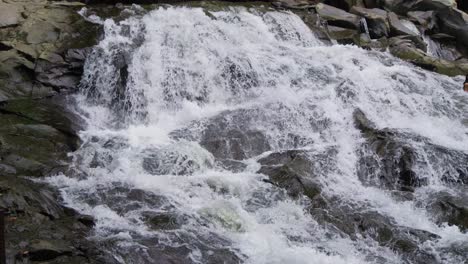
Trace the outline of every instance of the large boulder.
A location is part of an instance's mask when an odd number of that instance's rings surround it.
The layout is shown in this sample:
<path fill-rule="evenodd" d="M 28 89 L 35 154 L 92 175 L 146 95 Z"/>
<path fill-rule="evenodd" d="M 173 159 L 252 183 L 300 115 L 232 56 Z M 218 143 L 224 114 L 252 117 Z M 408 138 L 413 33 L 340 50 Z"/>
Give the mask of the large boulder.
<path fill-rule="evenodd" d="M 341 27 L 355 29 L 359 29 L 359 24 L 360 18 L 355 15 L 334 7 L 322 3 L 316 4 L 316 11 L 319 16 L 323 19 L 327 21 L 331 25 Z"/>
<path fill-rule="evenodd" d="M 390 30 L 390 26 L 388 20 L 388 16 L 387 11 L 380 9 L 376 8 L 372 9 L 368 9 L 354 6 L 352 7 L 350 12 L 360 16 L 365 17 L 368 26 L 369 32 L 371 38 L 379 38 L 384 37 L 389 35 Z"/>
<path fill-rule="evenodd" d="M 436 16 L 438 17 L 439 25 L 441 33 L 442 32 L 456 37 L 457 42 L 465 46 L 468 46 L 468 15 L 464 12 L 457 9 L 451 8 L 444 8 L 438 12 Z"/>

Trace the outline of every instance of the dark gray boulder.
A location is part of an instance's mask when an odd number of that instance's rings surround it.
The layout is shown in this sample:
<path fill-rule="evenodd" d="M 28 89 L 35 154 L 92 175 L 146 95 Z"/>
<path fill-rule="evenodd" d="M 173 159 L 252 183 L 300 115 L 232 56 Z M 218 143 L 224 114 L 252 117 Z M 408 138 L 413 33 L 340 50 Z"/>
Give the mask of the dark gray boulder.
<path fill-rule="evenodd" d="M 445 8 L 438 11 L 436 15 L 439 22 L 440 32 L 455 36 L 458 42 L 465 46 L 468 46 L 468 15 L 464 12 L 457 9 L 451 8 Z"/>

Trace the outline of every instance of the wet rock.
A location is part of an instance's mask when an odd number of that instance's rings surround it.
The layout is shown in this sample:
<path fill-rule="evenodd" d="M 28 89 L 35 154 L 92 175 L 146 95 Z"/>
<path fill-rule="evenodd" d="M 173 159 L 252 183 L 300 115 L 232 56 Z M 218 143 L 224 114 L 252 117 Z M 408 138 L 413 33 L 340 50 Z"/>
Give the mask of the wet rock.
<path fill-rule="evenodd" d="M 355 124 L 362 132 L 369 142 L 364 151 L 371 154 L 363 154 L 363 160 L 360 162 L 359 175 L 362 181 L 372 184 L 376 180 L 376 184 L 381 184 L 387 188 L 405 191 L 410 191 L 419 186 L 427 184 L 427 179 L 418 177 L 412 168 L 415 158 L 415 154 L 411 147 L 399 140 L 392 131 L 386 130 L 376 130 L 374 124 L 368 120 L 362 111 L 356 110 L 354 114 Z M 379 174 L 375 179 L 368 178 L 378 172 Z"/>
<path fill-rule="evenodd" d="M 451 185 L 458 185 L 462 186 L 466 185 L 468 178 L 468 166 L 464 165 L 468 163 L 468 155 L 462 152 L 448 149 L 444 147 L 433 144 L 425 138 L 407 133 L 403 133 L 387 129 L 383 129 L 379 130 L 367 119 L 362 111 L 356 110 L 354 116 L 356 125 L 361 131 L 368 142 L 361 151 L 361 162 L 359 162 L 358 175 L 365 184 L 375 185 L 392 190 L 409 191 L 413 191 L 416 187 L 427 185 L 429 177 L 434 178 Z M 432 168 L 433 173 L 418 174 L 417 171 L 428 167 Z M 417 147 L 408 143 L 407 138 L 411 138 L 414 142 L 418 142 L 423 147 Z"/>
<path fill-rule="evenodd" d="M 249 123 L 252 117 L 248 113 L 249 110 L 243 110 L 239 111 L 227 111 L 209 120 L 201 135 L 200 144 L 202 146 L 218 159 L 244 160 L 258 155 L 269 150 L 271 148 L 265 133 L 259 130 L 250 128 Z"/>
<path fill-rule="evenodd" d="M 295 197 L 299 197 L 300 195 L 304 195 L 312 199 L 320 193 L 320 186 L 316 178 L 314 178 L 313 165 L 306 152 L 297 150 L 288 151 L 273 153 L 257 161 L 262 165 L 262 168 L 257 172 L 269 176 L 269 181 L 277 186 L 285 189 L 290 196 Z"/>
<path fill-rule="evenodd" d="M 149 153 L 143 159 L 142 166 L 144 170 L 153 175 L 164 175 L 168 174 L 179 175 L 186 175 L 191 174 L 201 169 L 209 168 L 213 166 L 213 157 L 206 150 L 195 144 L 191 144 L 186 142 L 182 142 L 166 148 L 148 150 Z"/>
<path fill-rule="evenodd" d="M 440 239 L 440 237 L 427 231 L 398 226 L 394 219 L 378 212 L 362 208 L 360 209 L 337 198 L 327 198 L 319 196 L 315 198 L 312 202 L 310 210 L 311 215 L 321 224 L 336 228 L 336 231 L 344 233 L 354 240 L 371 239 L 375 241 L 381 246 L 388 247 L 402 255 L 403 259 L 409 260 L 413 263 L 437 263 L 436 259 L 431 253 L 420 249 L 419 245 L 427 241 Z"/>
<path fill-rule="evenodd" d="M 376 8 L 372 9 L 368 9 L 354 6 L 352 7 L 350 12 L 360 16 L 365 17 L 368 26 L 370 37 L 374 39 L 384 37 L 389 35 L 390 30 L 390 26 L 387 18 L 388 16 L 387 11 L 380 9 Z"/>
<path fill-rule="evenodd" d="M 96 225 L 95 220 L 93 216 L 87 215 L 79 215 L 77 218 L 79 222 L 83 224 L 88 227 L 92 227 Z"/>
<path fill-rule="evenodd" d="M 422 50 L 417 48 L 413 41 L 400 37 L 394 37 L 389 40 L 389 48 L 391 53 L 395 56 L 404 60 L 411 62 L 416 65 L 428 70 L 435 71 L 439 73 L 451 76 L 464 75 L 468 72 L 468 64 L 462 61 L 458 62 L 454 62 L 441 59 L 435 58 L 429 56 Z"/>
<path fill-rule="evenodd" d="M 323 19 L 327 21 L 329 25 L 340 27 L 355 29 L 359 29 L 359 22 L 360 18 L 355 15 L 334 7 L 324 4 L 320 3 L 316 5 L 316 11 L 319 16 Z"/>
<path fill-rule="evenodd" d="M 176 214 L 166 213 L 160 213 L 149 211 L 147 212 L 143 212 L 142 215 L 144 219 L 144 221 L 148 224 L 151 229 L 160 230 L 170 230 L 177 229 L 181 225 L 183 221 L 180 216 L 174 215 Z"/>
<path fill-rule="evenodd" d="M 430 201 L 426 207 L 433 216 L 438 224 L 448 223 L 449 225 L 453 225 L 457 226 L 464 232 L 468 231 L 468 196 L 465 191 L 455 196 L 448 193 L 437 193 L 432 195 L 429 199 Z"/>

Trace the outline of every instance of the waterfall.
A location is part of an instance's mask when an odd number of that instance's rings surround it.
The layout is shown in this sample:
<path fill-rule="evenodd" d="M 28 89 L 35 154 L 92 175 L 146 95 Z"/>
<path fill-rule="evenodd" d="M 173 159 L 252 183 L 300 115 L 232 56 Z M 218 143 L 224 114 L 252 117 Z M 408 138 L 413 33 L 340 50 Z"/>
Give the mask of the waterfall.
<path fill-rule="evenodd" d="M 327 46 L 320 42 L 298 16 L 294 13 L 236 7 L 213 11 L 208 9 L 180 7 L 162 7 L 121 21 L 103 20 L 104 36 L 88 58 L 77 98 L 79 112 L 88 124 L 80 134 L 83 144 L 73 155 L 73 164 L 69 173 L 49 178 L 49 182 L 59 187 L 66 205 L 97 218 L 92 239 L 99 241 L 116 263 L 420 263 L 461 263 L 468 238 L 457 226 L 437 223 L 428 211 L 426 202 L 432 194 L 442 191 L 457 195 L 463 192 L 463 168 L 458 168 L 468 155 L 468 96 L 460 90 L 461 78 L 451 78 L 417 68 L 388 54 L 342 45 Z M 356 113 L 361 113 L 369 123 L 365 131 L 382 131 L 377 138 L 388 137 L 414 154 L 412 170 L 422 181 L 413 191 L 398 190 L 382 181 L 379 172 L 393 165 L 372 153 L 366 134 L 356 126 Z M 281 162 L 281 153 L 299 153 L 305 169 L 321 193 L 310 200 L 311 194 L 295 196 L 268 177 L 269 162 Z M 383 220 L 393 238 L 387 241 L 373 229 L 351 230 L 346 229 L 357 216 L 362 226 L 378 225 Z M 420 239 L 411 254 L 399 247 L 400 236 Z M 329 205 L 329 209 L 323 210 L 320 201 Z M 336 221 L 340 216 L 351 220 Z"/>

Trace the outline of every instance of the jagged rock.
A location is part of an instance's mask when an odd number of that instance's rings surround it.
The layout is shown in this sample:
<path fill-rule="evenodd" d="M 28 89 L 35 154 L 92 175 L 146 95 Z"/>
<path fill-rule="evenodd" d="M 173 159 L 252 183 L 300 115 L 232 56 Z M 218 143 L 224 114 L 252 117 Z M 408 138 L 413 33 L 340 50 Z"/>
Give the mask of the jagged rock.
<path fill-rule="evenodd" d="M 374 39 L 384 37 L 389 35 L 390 27 L 388 20 L 388 16 L 387 11 L 380 9 L 375 8 L 373 9 L 369 9 L 353 6 L 350 12 L 360 16 L 365 17 L 368 26 L 370 37 Z"/>
<path fill-rule="evenodd" d="M 335 26 L 354 29 L 359 29 L 359 22 L 360 18 L 355 15 L 334 7 L 322 3 L 316 4 L 316 11 L 321 18 L 327 21 L 329 25 Z"/>

